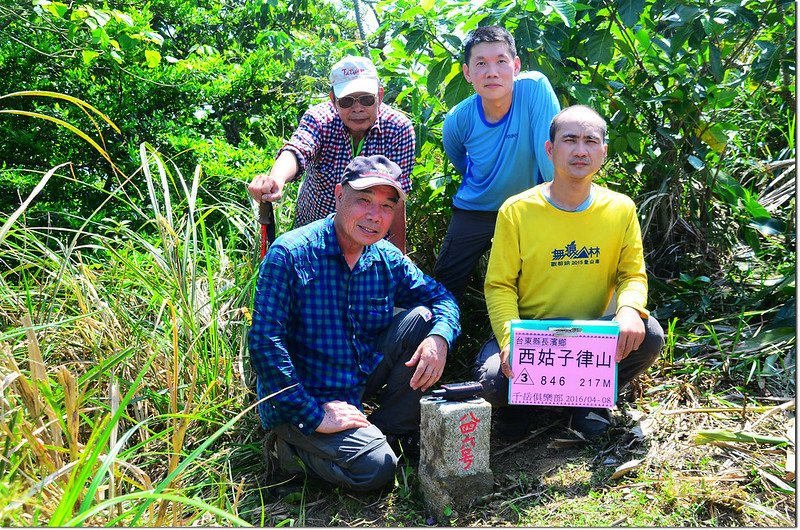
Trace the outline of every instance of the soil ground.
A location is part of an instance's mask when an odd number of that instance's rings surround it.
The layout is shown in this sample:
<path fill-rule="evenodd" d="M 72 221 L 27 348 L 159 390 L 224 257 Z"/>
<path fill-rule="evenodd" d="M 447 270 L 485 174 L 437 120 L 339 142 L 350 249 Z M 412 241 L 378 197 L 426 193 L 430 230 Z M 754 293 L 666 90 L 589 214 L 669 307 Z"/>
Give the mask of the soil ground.
<path fill-rule="evenodd" d="M 558 409 L 543 408 L 528 437 L 515 443 L 492 438 L 490 464 L 494 477 L 494 492 L 465 509 L 451 513 L 448 520 L 435 521 L 425 510 L 413 464 L 399 467 L 396 484 L 391 490 L 359 495 L 333 488 L 314 480 L 306 481 L 304 489 L 281 498 L 262 498 L 255 479 L 249 491 L 245 491 L 239 514 L 256 525 L 337 526 L 552 526 L 796 526 L 795 493 L 786 482 L 794 483 L 794 449 L 748 443 L 721 442 L 698 444 L 693 441 L 698 430 L 726 429 L 733 432 L 755 428 L 757 432 L 794 438 L 794 403 L 775 399 L 775 406 L 784 404 L 780 410 L 711 413 L 694 411 L 700 405 L 689 388 L 681 396 L 681 389 L 672 388 L 668 394 L 632 397 L 624 395 L 614 412 L 610 432 L 594 442 L 587 441 L 569 427 L 568 416 Z M 792 490 L 782 490 L 780 483 Z"/>

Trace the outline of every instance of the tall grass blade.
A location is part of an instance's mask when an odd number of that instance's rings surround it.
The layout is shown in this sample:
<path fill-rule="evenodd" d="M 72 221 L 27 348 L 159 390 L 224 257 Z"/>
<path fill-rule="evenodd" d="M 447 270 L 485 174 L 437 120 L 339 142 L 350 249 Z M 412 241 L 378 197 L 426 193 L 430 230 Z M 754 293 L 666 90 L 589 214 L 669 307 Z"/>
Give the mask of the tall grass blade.
<path fill-rule="evenodd" d="M 64 526 L 76 527 L 81 525 L 90 518 L 112 506 L 138 500 L 144 500 L 147 506 L 155 501 L 166 501 L 194 507 L 204 512 L 211 513 L 232 524 L 241 527 L 251 527 L 250 523 L 224 510 L 194 498 L 166 493 L 144 492 L 135 492 L 117 497 L 100 503 L 86 512 L 82 512 L 72 519 L 65 522 Z M 119 524 L 128 514 L 124 512 L 123 516 L 109 522 L 114 526 L 124 526 Z M 134 524 L 125 522 L 125 526 L 134 526 Z"/>
<path fill-rule="evenodd" d="M 48 97 L 56 99 L 60 99 L 71 102 L 85 111 L 88 110 L 97 115 L 110 126 L 111 126 L 113 130 L 119 134 L 121 134 L 120 129 L 103 113 L 91 105 L 75 97 L 56 92 L 48 91 L 19 91 L 0 96 L 0 100 L 11 97 L 26 96 L 37 96 Z"/>
<path fill-rule="evenodd" d="M 778 437 L 761 435 L 754 433 L 742 431 L 737 432 L 721 429 L 716 430 L 701 430 L 697 432 L 693 441 L 698 445 L 717 442 L 740 442 L 755 443 L 782 446 L 790 442 L 784 437 Z"/>
<path fill-rule="evenodd" d="M 0 243 L 2 243 L 10 229 L 17 220 L 25 211 L 36 196 L 40 193 L 54 173 L 59 169 L 71 163 L 67 162 L 57 166 L 48 171 L 37 184 L 22 204 L 6 221 L 0 229 Z"/>

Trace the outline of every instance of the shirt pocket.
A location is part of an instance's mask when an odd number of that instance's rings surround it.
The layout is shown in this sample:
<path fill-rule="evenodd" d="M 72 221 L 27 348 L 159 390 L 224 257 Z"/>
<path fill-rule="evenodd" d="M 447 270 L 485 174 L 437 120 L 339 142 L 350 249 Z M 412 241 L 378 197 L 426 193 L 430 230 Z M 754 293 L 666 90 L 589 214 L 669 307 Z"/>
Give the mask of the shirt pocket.
<path fill-rule="evenodd" d="M 357 305 L 354 316 L 357 320 L 361 331 L 367 335 L 371 335 L 383 331 L 390 323 L 393 316 L 393 303 L 388 296 L 384 297 L 368 297 L 364 299 L 362 303 Z"/>
<path fill-rule="evenodd" d="M 367 298 L 367 308 L 369 316 L 382 316 L 392 311 L 392 306 L 388 296 L 387 297 Z"/>

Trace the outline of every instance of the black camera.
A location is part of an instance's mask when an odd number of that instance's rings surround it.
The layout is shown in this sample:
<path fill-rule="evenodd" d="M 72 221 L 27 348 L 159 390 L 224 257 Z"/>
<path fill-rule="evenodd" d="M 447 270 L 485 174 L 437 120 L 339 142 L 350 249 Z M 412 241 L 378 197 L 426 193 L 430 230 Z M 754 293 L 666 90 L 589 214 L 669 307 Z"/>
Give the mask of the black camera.
<path fill-rule="evenodd" d="M 433 390 L 430 395 L 449 401 L 463 401 L 480 397 L 483 392 L 483 387 L 479 382 L 471 381 L 470 382 L 452 383 L 442 385 L 440 389 Z"/>

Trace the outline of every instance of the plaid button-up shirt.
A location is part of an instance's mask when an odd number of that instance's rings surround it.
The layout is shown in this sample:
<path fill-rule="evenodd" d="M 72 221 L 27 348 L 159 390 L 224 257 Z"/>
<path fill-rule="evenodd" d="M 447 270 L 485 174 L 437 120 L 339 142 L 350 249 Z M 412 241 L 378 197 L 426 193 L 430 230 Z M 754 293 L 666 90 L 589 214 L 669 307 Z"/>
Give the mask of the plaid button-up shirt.
<path fill-rule="evenodd" d="M 322 218 L 335 211 L 334 188 L 340 181 L 346 167 L 354 157 L 351 137 L 333 104 L 329 101 L 309 107 L 292 136 L 279 152 L 290 151 L 297 157 L 301 173 L 304 169 L 306 175 L 300 190 L 297 202 L 295 228 Z M 400 183 L 407 194 L 411 189 L 410 176 L 414 167 L 415 153 L 415 136 L 411 121 L 403 114 L 387 105 L 381 104 L 376 122 L 367 132 L 360 156 L 383 155 L 399 165 L 402 172 Z"/>
<path fill-rule="evenodd" d="M 272 244 L 260 268 L 255 297 L 252 326 L 249 333 L 249 350 L 256 375 L 258 399 L 296 384 L 258 406 L 264 428 L 269 429 L 282 423 L 292 423 L 307 434 L 315 430 L 324 417 L 323 404 L 333 400 L 341 400 L 361 408 L 361 397 L 368 378 L 384 356 L 377 349 L 379 338 L 392 322 L 394 306 L 409 308 L 422 305 L 431 309 L 433 327 L 429 334 L 441 335 L 451 347 L 459 332 L 459 310 L 454 298 L 443 286 L 425 274 L 393 245 L 383 239 L 367 247 L 352 270 L 346 263 L 336 237 L 332 216 L 282 235 Z"/>

